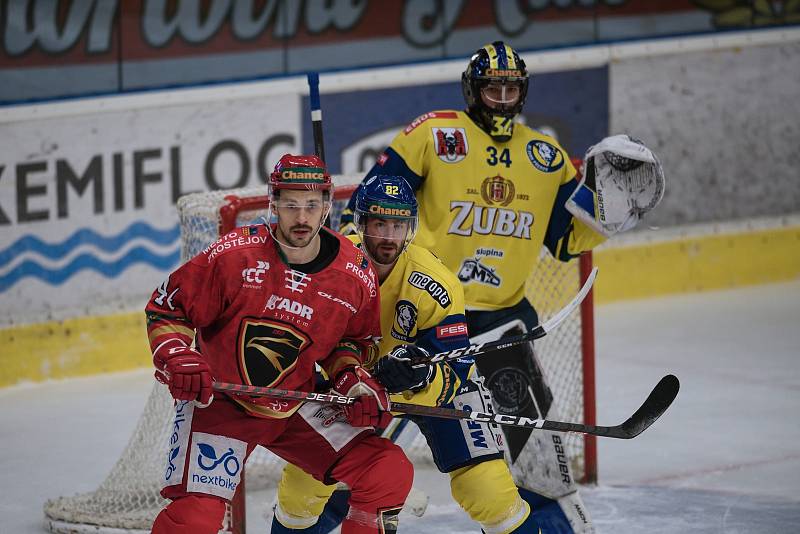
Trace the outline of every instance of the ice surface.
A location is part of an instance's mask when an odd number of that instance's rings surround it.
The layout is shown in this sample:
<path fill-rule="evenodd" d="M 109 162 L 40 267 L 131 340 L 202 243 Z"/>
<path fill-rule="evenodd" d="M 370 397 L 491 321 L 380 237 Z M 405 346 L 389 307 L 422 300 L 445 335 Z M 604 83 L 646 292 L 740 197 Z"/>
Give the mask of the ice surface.
<path fill-rule="evenodd" d="M 608 305 L 597 309 L 597 361 L 598 423 L 618 424 L 636 409 L 661 376 L 671 372 L 681 379 L 682 389 L 672 408 L 645 433 L 631 441 L 604 439 L 599 440 L 599 486 L 582 488 L 583 497 L 600 533 L 800 533 L 800 283 L 796 282 Z M 17 386 L 0 390 L 0 472 L 5 477 L 0 499 L 0 533 L 30 534 L 43 532 L 42 504 L 47 498 L 93 490 L 103 480 L 127 442 L 151 387 L 153 374 L 146 370 L 97 377 Z M 432 503 L 422 519 L 403 513 L 400 532 L 479 533 L 480 529 L 450 499 L 447 478 L 437 473 L 417 473 L 417 485 L 431 495 Z M 248 496 L 248 532 L 268 532 L 264 517 L 273 498 L 269 491 L 257 491 Z"/>

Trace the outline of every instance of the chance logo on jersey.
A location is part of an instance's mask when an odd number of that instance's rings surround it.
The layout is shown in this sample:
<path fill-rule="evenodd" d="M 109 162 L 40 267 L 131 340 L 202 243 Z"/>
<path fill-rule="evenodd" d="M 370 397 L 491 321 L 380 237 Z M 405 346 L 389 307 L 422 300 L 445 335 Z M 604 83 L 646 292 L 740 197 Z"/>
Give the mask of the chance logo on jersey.
<path fill-rule="evenodd" d="M 411 334 L 415 330 L 418 312 L 415 306 L 410 302 L 406 300 L 399 300 L 395 307 L 396 312 L 391 334 L 394 338 L 407 342 L 412 342 L 416 339 Z"/>
<path fill-rule="evenodd" d="M 551 144 L 540 140 L 535 140 L 528 143 L 526 150 L 528 156 L 532 164 L 539 170 L 543 172 L 552 172 L 556 171 L 562 167 L 564 163 L 564 157 L 561 151 Z"/>
<path fill-rule="evenodd" d="M 240 328 L 239 341 L 238 346 L 240 370 L 249 385 L 265 386 L 269 387 L 281 379 L 292 370 L 297 360 L 300 352 L 310 344 L 309 338 L 301 332 L 290 325 L 271 320 L 245 318 Z"/>
<path fill-rule="evenodd" d="M 466 135 L 464 128 L 432 128 L 431 130 L 433 135 L 436 154 L 441 160 L 447 163 L 456 163 L 462 161 L 466 156 L 468 151 L 468 147 Z"/>

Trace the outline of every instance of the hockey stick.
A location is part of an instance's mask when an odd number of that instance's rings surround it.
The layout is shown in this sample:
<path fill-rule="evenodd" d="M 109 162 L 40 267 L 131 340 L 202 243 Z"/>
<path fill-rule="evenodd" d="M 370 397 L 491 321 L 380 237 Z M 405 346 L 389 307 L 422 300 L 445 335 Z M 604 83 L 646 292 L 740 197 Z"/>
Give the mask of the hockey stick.
<path fill-rule="evenodd" d="M 597 426 L 530 418 L 522 416 L 480 412 L 402 403 L 392 403 L 392 411 L 415 415 L 454 419 L 467 419 L 479 422 L 526 428 L 581 433 L 610 438 L 629 439 L 636 437 L 654 423 L 667 409 L 676 397 L 679 390 L 679 380 L 673 375 L 666 375 L 659 382 L 636 412 L 624 422 L 615 426 Z M 351 404 L 357 399 L 332 393 L 323 393 L 294 391 L 265 387 L 213 382 L 214 391 L 238 393 L 248 395 L 345 405 Z"/>
<path fill-rule="evenodd" d="M 435 354 L 427 362 L 433 363 L 457 359 L 467 356 L 475 356 L 520 345 L 545 336 L 558 326 L 579 306 L 591 289 L 598 272 L 598 268 L 594 267 L 576 296 L 566 305 L 544 323 L 538 325 L 528 332 L 519 335 L 503 338 L 499 340 L 476 344 Z M 423 366 L 427 364 L 418 364 L 413 367 Z"/>
<path fill-rule="evenodd" d="M 324 146 L 322 124 L 322 114 L 320 102 L 319 87 L 319 77 L 318 73 L 308 73 L 307 78 L 309 89 L 309 100 L 311 112 L 312 127 L 315 153 L 324 163 L 325 161 Z"/>

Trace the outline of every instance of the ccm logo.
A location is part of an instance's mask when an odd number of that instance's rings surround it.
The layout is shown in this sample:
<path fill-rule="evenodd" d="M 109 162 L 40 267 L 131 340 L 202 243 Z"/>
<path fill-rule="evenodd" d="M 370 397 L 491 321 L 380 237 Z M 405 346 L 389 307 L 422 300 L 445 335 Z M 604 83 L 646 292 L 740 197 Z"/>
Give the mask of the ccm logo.
<path fill-rule="evenodd" d="M 458 336 L 468 336 L 468 331 L 466 323 L 456 323 L 437 327 L 436 337 L 440 339 Z"/>

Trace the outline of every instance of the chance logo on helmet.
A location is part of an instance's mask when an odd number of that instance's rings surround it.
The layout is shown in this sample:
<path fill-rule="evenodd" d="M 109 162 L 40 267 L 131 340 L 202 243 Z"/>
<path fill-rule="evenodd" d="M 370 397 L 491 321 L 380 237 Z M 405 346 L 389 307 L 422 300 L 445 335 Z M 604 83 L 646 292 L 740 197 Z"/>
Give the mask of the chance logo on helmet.
<path fill-rule="evenodd" d="M 300 155 L 284 154 L 276 165 L 274 170 L 270 175 L 269 185 L 272 192 L 282 189 L 316 190 L 329 191 L 333 188 L 331 178 L 323 161 L 315 155 Z"/>
<path fill-rule="evenodd" d="M 521 111 L 526 100 L 528 85 L 528 73 L 524 62 L 510 46 L 499 40 L 480 48 L 472 57 L 462 76 L 462 90 L 467 107 L 467 112 L 474 121 L 495 140 L 502 142 L 509 141 L 513 132 L 513 120 Z M 492 104 L 486 104 L 488 99 Z"/>
<path fill-rule="evenodd" d="M 399 176 L 377 175 L 370 178 L 359 186 L 355 198 L 354 221 L 365 252 L 373 262 L 384 265 L 393 264 L 415 236 L 418 224 L 418 209 L 414 191 L 404 178 Z"/>

